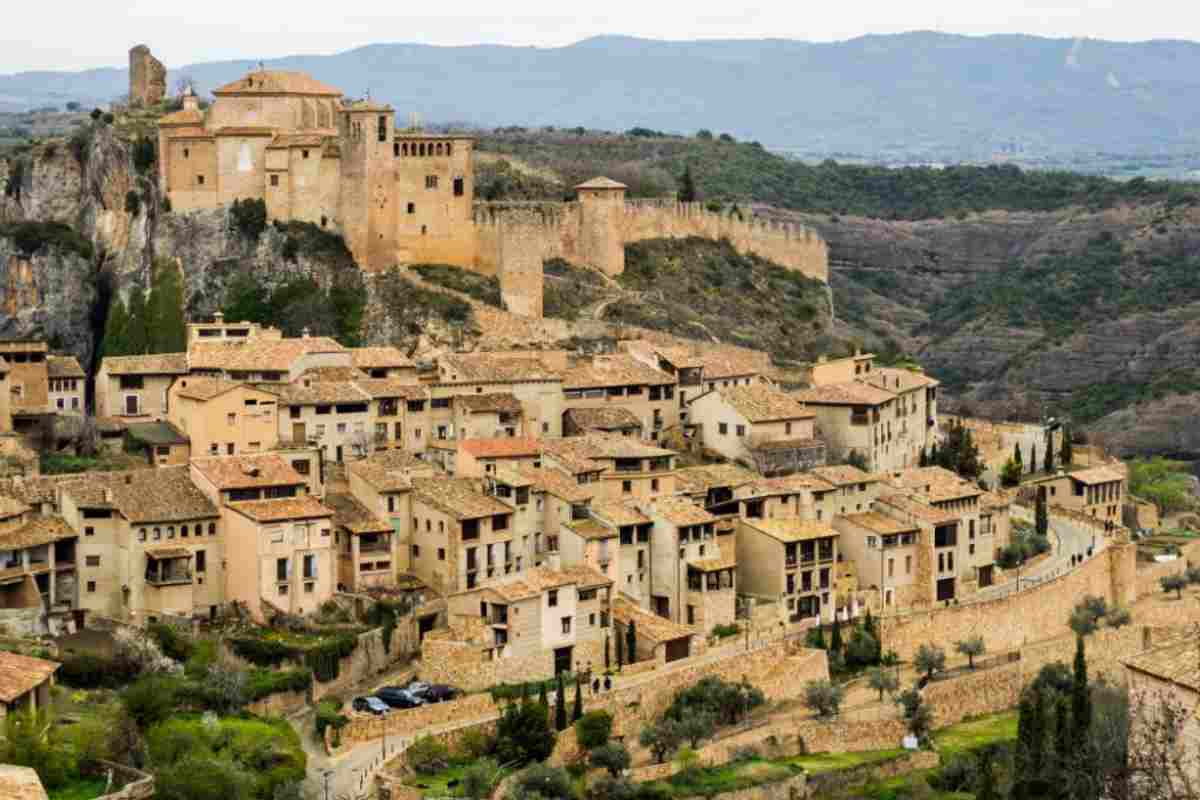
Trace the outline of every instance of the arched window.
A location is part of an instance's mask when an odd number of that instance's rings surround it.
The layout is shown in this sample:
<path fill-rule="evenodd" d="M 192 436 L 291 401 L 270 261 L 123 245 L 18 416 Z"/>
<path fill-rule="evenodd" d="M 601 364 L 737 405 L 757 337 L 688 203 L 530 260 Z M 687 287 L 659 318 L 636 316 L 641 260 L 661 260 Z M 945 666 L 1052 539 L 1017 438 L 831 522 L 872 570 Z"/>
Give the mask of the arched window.
<path fill-rule="evenodd" d="M 408 147 L 408 143 L 404 143 L 401 148 L 402 156 L 407 157 L 409 154 Z"/>
<path fill-rule="evenodd" d="M 426 146 L 423 142 L 421 145 L 420 143 L 420 150 L 419 155 L 423 157 L 426 156 Z"/>
<path fill-rule="evenodd" d="M 445 153 L 448 157 L 452 155 L 452 144 L 448 143 L 447 143 L 445 147 Z"/>
<path fill-rule="evenodd" d="M 189 534 L 189 526 L 185 524 L 180 526 L 180 538 L 187 538 Z"/>
<path fill-rule="evenodd" d="M 442 143 L 437 143 L 436 148 L 436 155 L 441 156 L 443 153 L 443 147 Z"/>
<path fill-rule="evenodd" d="M 208 532 L 210 536 L 216 536 L 216 522 L 210 522 L 208 526 Z"/>

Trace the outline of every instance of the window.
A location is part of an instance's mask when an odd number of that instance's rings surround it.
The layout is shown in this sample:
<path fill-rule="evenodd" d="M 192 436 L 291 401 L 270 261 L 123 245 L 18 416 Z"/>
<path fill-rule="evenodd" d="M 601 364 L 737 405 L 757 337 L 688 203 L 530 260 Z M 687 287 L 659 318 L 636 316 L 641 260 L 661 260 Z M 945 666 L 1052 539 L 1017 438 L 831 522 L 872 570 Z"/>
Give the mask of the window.
<path fill-rule="evenodd" d="M 428 190 L 433 190 L 438 188 L 438 176 L 434 175 L 429 175 L 425 177 L 425 188 Z"/>
<path fill-rule="evenodd" d="M 377 137 L 379 142 L 387 142 L 387 117 L 384 115 L 379 115 L 377 122 Z"/>
<path fill-rule="evenodd" d="M 408 214 L 411 215 L 415 214 L 415 203 L 409 202 L 406 209 Z"/>
<path fill-rule="evenodd" d="M 317 577 L 317 569 L 316 556 L 311 554 L 306 554 L 303 558 L 303 577 L 306 579 L 313 579 Z"/>
<path fill-rule="evenodd" d="M 210 522 L 208 526 L 208 532 L 210 536 L 216 536 L 216 522 Z"/>
<path fill-rule="evenodd" d="M 736 435 L 739 437 L 745 437 L 745 426 L 740 424 L 736 426 Z"/>
<path fill-rule="evenodd" d="M 195 554 L 195 571 L 198 573 L 202 573 L 206 572 L 206 550 L 197 550 Z"/>
<path fill-rule="evenodd" d="M 86 586 L 86 591 L 89 593 L 94 593 L 96 590 L 96 582 L 92 580 L 88 580 Z"/>
<path fill-rule="evenodd" d="M 718 424 L 718 431 L 720 435 L 728 435 L 728 424 L 723 422 Z"/>
<path fill-rule="evenodd" d="M 298 474 L 306 476 L 310 474 L 310 463 L 308 459 L 292 460 L 292 466 Z"/>
<path fill-rule="evenodd" d="M 95 532 L 94 527 L 90 526 L 85 526 L 85 536 L 93 536 Z M 143 531 L 144 534 L 144 528 Z"/>
<path fill-rule="evenodd" d="M 157 541 L 161 540 L 161 529 L 157 527 L 153 528 L 153 540 Z"/>
<path fill-rule="evenodd" d="M 100 556 L 96 555 L 90 555 L 85 557 L 85 565 L 89 567 L 99 567 L 101 562 Z"/>
<path fill-rule="evenodd" d="M 628 480 L 624 480 L 622 483 L 622 493 L 627 494 L 632 493 L 632 481 Z"/>
<path fill-rule="evenodd" d="M 567 616 L 561 618 L 562 632 L 565 636 L 571 633 L 571 617 Z"/>
<path fill-rule="evenodd" d="M 180 530 L 180 534 L 181 538 L 187 538 L 189 534 L 189 527 L 186 525 L 181 525 Z M 197 534 L 199 534 L 199 527 L 197 527 Z"/>
<path fill-rule="evenodd" d="M 308 159 L 309 157 L 309 150 L 303 148 L 302 153 L 302 158 L 304 159 Z"/>
<path fill-rule="evenodd" d="M 204 185 L 205 181 L 205 177 L 202 175 L 197 175 L 196 181 L 198 186 L 199 185 Z"/>
<path fill-rule="evenodd" d="M 453 196 L 460 197 L 464 195 L 464 179 L 461 177 L 456 177 L 453 182 Z"/>
<path fill-rule="evenodd" d="M 285 582 L 289 579 L 290 565 L 290 561 L 286 558 L 278 558 L 276 562 L 276 578 L 277 582 Z"/>
<path fill-rule="evenodd" d="M 548 607 L 556 607 L 558 604 L 558 590 L 548 590 Z"/>
<path fill-rule="evenodd" d="M 659 491 L 659 479 L 653 478 L 651 481 L 651 489 L 654 493 Z"/>
<path fill-rule="evenodd" d="M 273 187 L 279 187 L 279 176 L 276 174 L 270 174 L 270 185 Z"/>
<path fill-rule="evenodd" d="M 446 556 L 445 555 L 445 548 L 438 548 L 438 561 L 445 561 Z"/>
<path fill-rule="evenodd" d="M 227 443 L 227 454 L 232 456 L 235 452 L 235 443 Z"/>

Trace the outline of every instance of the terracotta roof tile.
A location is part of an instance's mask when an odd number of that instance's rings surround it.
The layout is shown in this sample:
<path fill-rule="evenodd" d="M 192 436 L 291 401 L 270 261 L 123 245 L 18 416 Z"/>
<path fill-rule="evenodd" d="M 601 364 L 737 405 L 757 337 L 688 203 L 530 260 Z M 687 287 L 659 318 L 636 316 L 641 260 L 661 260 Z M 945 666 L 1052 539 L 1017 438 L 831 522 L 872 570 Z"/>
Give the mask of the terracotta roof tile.
<path fill-rule="evenodd" d="M 896 393 L 905 393 L 920 388 L 925 388 L 939 386 L 940 382 L 923 373 L 906 369 L 881 367 L 860 378 L 860 380 L 885 391 Z"/>
<path fill-rule="evenodd" d="M 302 382 L 306 379 L 312 382 L 321 381 L 354 381 L 368 377 L 365 373 L 353 366 L 322 366 L 306 369 L 299 377 L 297 382 Z"/>
<path fill-rule="evenodd" d="M 146 548 L 145 553 L 152 558 L 159 560 L 183 558 L 191 558 L 193 555 L 192 551 L 185 547 L 179 547 L 162 546 L 158 547 L 150 547 Z"/>
<path fill-rule="evenodd" d="M 204 113 L 196 109 L 184 109 L 166 115 L 158 119 L 158 125 L 163 126 L 200 126 L 204 124 L 205 118 Z"/>
<path fill-rule="evenodd" d="M 845 515 L 842 519 L 880 535 L 888 535 L 918 531 L 919 527 L 910 523 L 902 522 L 878 512 L 865 512 Z"/>
<path fill-rule="evenodd" d="M 1106 465 L 1102 465 L 1079 470 L 1068 473 L 1069 477 L 1084 484 L 1095 484 L 1126 480 L 1127 476 L 1122 470 Z"/>
<path fill-rule="evenodd" d="M 809 405 L 865 405 L 869 406 L 882 405 L 895 399 L 895 394 L 858 381 L 841 382 L 799 390 L 791 395 L 796 399 Z"/>
<path fill-rule="evenodd" d="M 564 454 L 575 459 L 608 460 L 619 458 L 657 458 L 677 455 L 674 451 L 647 444 L 635 438 L 609 433 L 596 432 L 581 436 L 541 440 L 543 449 L 555 455 Z"/>
<path fill-rule="evenodd" d="M 56 662 L 0 650 L 0 701 L 10 703 L 49 679 L 60 666 Z"/>
<path fill-rule="evenodd" d="M 346 352 L 346 348 L 327 337 L 303 337 L 283 339 L 259 339 L 237 342 L 196 342 L 192 344 L 187 355 L 187 362 L 193 370 L 217 369 L 231 371 L 260 372 L 266 370 L 287 371 L 298 358 L 308 354 Z"/>
<path fill-rule="evenodd" d="M 1197 653 L 1200 646 L 1195 638 L 1190 637 L 1180 641 L 1144 652 L 1123 662 L 1129 667 L 1136 670 L 1176 684 L 1196 692 L 1200 692 L 1200 671 L 1197 667 Z"/>
<path fill-rule="evenodd" d="M 759 519 L 742 519 L 741 523 L 785 543 L 829 537 L 835 537 L 839 534 L 832 528 L 828 522 L 812 520 L 806 520 L 793 517 L 789 518 Z"/>
<path fill-rule="evenodd" d="M 228 504 L 230 508 L 258 522 L 273 522 L 297 519 L 308 519 L 334 516 L 333 511 L 325 506 L 314 496 L 305 495 L 300 497 L 233 502 Z"/>
<path fill-rule="evenodd" d="M 359 369 L 383 368 L 411 368 L 415 366 L 414 362 L 396 347 L 388 346 L 350 348 L 352 364 Z"/>
<path fill-rule="evenodd" d="M 239 79 L 213 90 L 213 95 L 238 94 L 267 95 L 286 94 L 316 95 L 338 98 L 343 97 L 343 92 L 321 82 L 302 72 L 275 70 L 256 70 Z"/>
<path fill-rule="evenodd" d="M 429 392 L 424 386 L 406 383 L 396 378 L 379 379 L 359 378 L 353 381 L 358 388 L 374 399 L 393 398 L 408 400 L 428 400 Z"/>
<path fill-rule="evenodd" d="M 27 512 L 31 509 L 26 503 L 14 497 L 8 496 L 0 496 L 0 519 L 4 519 L 22 514 Z"/>
<path fill-rule="evenodd" d="M 710 381 L 737 378 L 751 377 L 760 374 L 770 366 L 769 357 L 764 353 L 755 353 L 744 351 L 703 349 L 698 356 L 703 370 L 703 380 Z"/>
<path fill-rule="evenodd" d="M 612 612 L 614 620 L 626 626 L 633 621 L 637 635 L 658 643 L 689 637 L 694 633 L 692 629 L 641 609 L 624 598 L 615 598 L 612 604 Z"/>
<path fill-rule="evenodd" d="M 653 521 L 644 514 L 630 501 L 612 500 L 592 505 L 592 515 L 614 525 L 618 526 L 648 524 Z"/>
<path fill-rule="evenodd" d="M 195 376 L 189 376 L 178 381 L 179 388 L 175 391 L 178 396 L 203 401 L 212 399 L 245 384 L 213 377 Z"/>
<path fill-rule="evenodd" d="M 736 464 L 713 464 L 679 469 L 676 473 L 676 485 L 678 491 L 685 494 L 706 493 L 712 488 L 721 487 L 736 487 L 755 481 L 758 477 L 757 473 Z"/>
<path fill-rule="evenodd" d="M 680 526 L 701 525 L 715 522 L 716 518 L 702 507 L 696 504 L 689 499 L 681 497 L 664 497 L 651 501 L 646 504 L 647 513 L 653 517 L 660 517 L 673 525 Z"/>
<path fill-rule="evenodd" d="M 488 516 L 513 513 L 512 508 L 496 499 L 482 493 L 474 480 L 443 477 L 441 478 L 414 478 L 413 483 L 414 498 L 458 519 L 473 519 Z"/>
<path fill-rule="evenodd" d="M 11 530 L 0 532 L 0 549 L 8 550 L 41 546 L 48 543 L 77 537 L 77 535 L 64 520 L 56 516 L 33 515 L 21 526 Z"/>
<path fill-rule="evenodd" d="M 477 458 L 511 458 L 534 457 L 538 456 L 542 450 L 540 440 L 530 437 L 492 437 L 490 438 L 481 438 L 463 439 L 458 441 L 458 448 Z"/>
<path fill-rule="evenodd" d="M 109 356 L 104 358 L 102 362 L 102 369 L 106 369 L 108 375 L 125 375 L 186 374 L 188 370 L 188 355 L 184 353 L 170 353 L 168 354 L 121 356 Z"/>
<path fill-rule="evenodd" d="M 622 430 L 641 427 L 642 423 L 632 411 L 625 407 L 617 406 L 607 406 L 594 408 L 572 408 L 565 411 L 564 417 L 572 421 L 575 426 L 582 430 L 599 430 L 603 431 Z"/>
<path fill-rule="evenodd" d="M 833 486 L 840 486 L 853 484 L 878 482 L 878 478 L 851 465 L 833 465 L 813 468 L 810 473 Z"/>
<path fill-rule="evenodd" d="M 980 499 L 981 508 L 988 510 L 1007 508 L 1012 505 L 1011 499 L 1006 495 L 1000 492 L 992 492 L 984 492 Z"/>
<path fill-rule="evenodd" d="M 48 378 L 82 378 L 86 377 L 75 356 L 49 355 L 47 361 Z"/>
<path fill-rule="evenodd" d="M 0 495 L 7 497 L 12 497 L 31 505 L 56 502 L 56 487 L 80 480 L 80 476 L 76 474 L 65 474 L 63 475 L 45 475 L 34 477 L 19 477 L 0 479 Z"/>
<path fill-rule="evenodd" d="M 522 407 L 519 400 L 510 393 L 489 393 L 487 394 L 463 395 L 453 397 L 453 404 L 473 413 L 487 412 L 522 413 Z"/>
<path fill-rule="evenodd" d="M 640 385 L 662 385 L 675 384 L 676 380 L 673 376 L 645 365 L 627 354 L 618 354 L 598 357 L 579 363 L 562 373 L 563 390 Z"/>
<path fill-rule="evenodd" d="M 574 521 L 566 523 L 565 527 L 585 539 L 594 540 L 615 538 L 620 534 L 616 528 L 609 528 L 593 518 Z"/>
<path fill-rule="evenodd" d="M 298 485 L 306 483 L 304 478 L 280 455 L 269 453 L 265 454 L 193 458 L 190 464 L 220 490 L 276 486 Z"/>
<path fill-rule="evenodd" d="M 216 507 L 193 483 L 187 465 L 101 473 L 88 473 L 78 481 L 65 485 L 63 491 L 71 496 L 78 505 L 99 508 L 111 508 L 118 511 L 132 523 L 167 522 L 219 516 Z"/>
<path fill-rule="evenodd" d="M 508 383 L 532 381 L 561 381 L 560 376 L 544 364 L 539 358 L 510 356 L 486 353 L 442 355 L 439 359 L 439 367 L 445 381 L 456 383 Z"/>
<path fill-rule="evenodd" d="M 881 510 L 886 513 L 889 507 L 907 516 L 935 526 L 953 523 L 959 519 L 958 515 L 939 509 L 905 494 L 891 494 L 880 497 L 878 501 Z"/>
<path fill-rule="evenodd" d="M 627 189 L 628 187 L 624 184 L 603 176 L 598 176 L 577 185 L 575 189 Z"/>
<path fill-rule="evenodd" d="M 894 482 L 906 489 L 923 494 L 933 503 L 980 496 L 983 492 L 977 485 L 963 479 L 955 473 L 942 467 L 918 467 L 904 470 L 896 474 Z"/>
<path fill-rule="evenodd" d="M 360 478 L 378 491 L 389 492 L 410 490 L 414 477 L 432 477 L 437 471 L 433 465 L 420 459 L 408 451 L 394 449 L 377 452 L 366 458 L 352 462 L 347 466 L 350 473 Z"/>
<path fill-rule="evenodd" d="M 746 498 L 796 494 L 806 491 L 824 492 L 833 490 L 836 486 L 815 475 L 808 473 L 801 473 L 796 475 L 774 478 L 761 478 L 739 485 L 735 493 L 738 498 Z"/>
<path fill-rule="evenodd" d="M 545 492 L 571 503 L 580 503 L 591 499 L 596 495 L 595 483 L 579 484 L 574 476 L 552 468 L 537 468 L 527 465 L 522 465 L 512 470 L 529 481 L 534 490 Z"/>
<path fill-rule="evenodd" d="M 326 494 L 324 504 L 334 511 L 334 524 L 356 534 L 367 533 L 389 533 L 393 531 L 391 526 L 374 515 L 352 495 L 331 492 Z"/>
<path fill-rule="evenodd" d="M 732 408 L 752 423 L 782 420 L 807 419 L 815 417 L 814 413 L 808 409 L 792 395 L 780 391 L 766 384 L 750 385 L 716 389 L 716 393 Z"/>
<path fill-rule="evenodd" d="M 283 402 L 292 406 L 346 404 L 368 403 L 372 397 L 360 388 L 352 381 L 340 381 L 312 380 L 307 386 L 299 382 L 282 386 L 279 395 Z"/>
<path fill-rule="evenodd" d="M 736 553 L 732 552 L 725 553 L 724 545 L 722 545 L 722 552 L 719 556 L 710 558 L 694 560 L 688 562 L 688 567 L 694 567 L 704 572 L 711 572 L 735 568 L 737 565 Z"/>

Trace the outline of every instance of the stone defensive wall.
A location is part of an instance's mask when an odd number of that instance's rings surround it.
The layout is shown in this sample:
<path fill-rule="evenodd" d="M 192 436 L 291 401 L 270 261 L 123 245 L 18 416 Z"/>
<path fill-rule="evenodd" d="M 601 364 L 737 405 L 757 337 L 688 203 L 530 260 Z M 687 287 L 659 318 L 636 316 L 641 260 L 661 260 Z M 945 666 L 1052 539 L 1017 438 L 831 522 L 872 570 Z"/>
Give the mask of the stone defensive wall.
<path fill-rule="evenodd" d="M 1163 592 L 1160 582 L 1160 578 L 1184 573 L 1189 566 L 1200 564 L 1200 539 L 1180 547 L 1180 556 L 1173 561 L 1152 563 L 1141 566 L 1137 572 L 1137 594 L 1141 597 Z"/>
<path fill-rule="evenodd" d="M 881 619 L 881 632 L 884 650 L 894 649 L 902 659 L 909 660 L 921 644 L 955 642 L 976 635 L 983 636 L 989 650 L 995 652 L 1017 650 L 1027 641 L 1037 641 L 1069 634 L 1068 618 L 1074 607 L 1085 594 L 1104 597 L 1110 605 L 1130 606 L 1136 598 L 1136 548 L 1132 543 L 1117 541 L 1076 569 L 1032 588 L 1004 598 L 888 615 Z"/>

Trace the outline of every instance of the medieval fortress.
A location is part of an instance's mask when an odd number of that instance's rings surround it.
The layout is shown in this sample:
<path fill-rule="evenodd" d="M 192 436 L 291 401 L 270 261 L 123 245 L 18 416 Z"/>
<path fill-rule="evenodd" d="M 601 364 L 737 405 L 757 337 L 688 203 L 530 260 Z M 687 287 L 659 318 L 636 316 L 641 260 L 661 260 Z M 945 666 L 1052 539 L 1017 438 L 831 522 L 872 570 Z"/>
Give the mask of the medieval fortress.
<path fill-rule="evenodd" d="M 535 318 L 542 316 L 543 261 L 556 257 L 615 276 L 624 270 L 624 245 L 643 239 L 694 236 L 727 239 L 742 252 L 752 252 L 818 280 L 828 281 L 827 246 L 815 232 L 796 226 L 749 221 L 707 211 L 698 204 L 656 201 L 626 202 L 625 185 L 600 177 L 578 186 L 575 203 L 481 203 L 474 200 L 473 137 L 395 128 L 393 107 L 367 99 L 355 100 L 303 73 L 259 69 L 213 91 L 214 103 L 205 110 L 189 91 L 182 109 L 159 120 L 160 187 L 177 212 L 220 207 L 236 200 L 263 199 L 271 219 L 307 221 L 340 232 L 360 265 L 373 272 L 411 263 L 444 263 L 498 277 L 505 305 L 512 313 Z M 130 102 L 148 104 L 159 101 L 165 88 L 161 67 L 142 45 L 131 51 Z"/>

